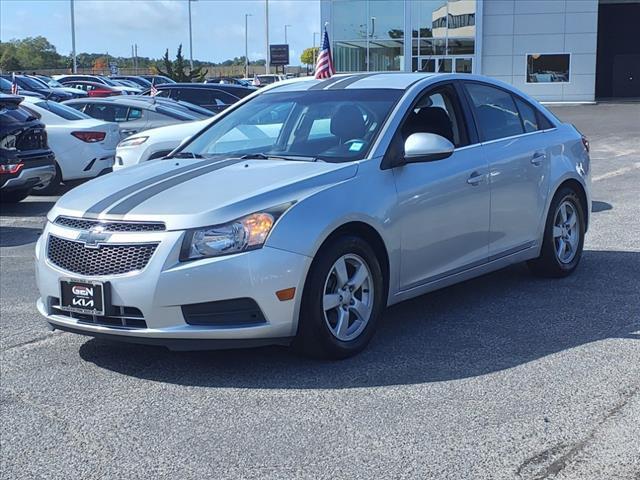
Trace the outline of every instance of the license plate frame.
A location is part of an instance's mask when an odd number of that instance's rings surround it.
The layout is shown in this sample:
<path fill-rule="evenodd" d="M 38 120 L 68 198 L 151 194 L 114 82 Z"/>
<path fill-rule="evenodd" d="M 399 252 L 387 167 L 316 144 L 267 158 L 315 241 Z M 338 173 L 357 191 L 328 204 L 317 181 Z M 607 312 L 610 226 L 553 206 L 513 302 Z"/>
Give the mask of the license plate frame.
<path fill-rule="evenodd" d="M 106 306 L 106 291 L 108 288 L 108 283 L 94 280 L 84 280 L 69 278 L 61 278 L 59 283 L 60 291 L 60 298 L 59 307 L 61 310 L 83 314 L 101 316 L 105 316 Z"/>

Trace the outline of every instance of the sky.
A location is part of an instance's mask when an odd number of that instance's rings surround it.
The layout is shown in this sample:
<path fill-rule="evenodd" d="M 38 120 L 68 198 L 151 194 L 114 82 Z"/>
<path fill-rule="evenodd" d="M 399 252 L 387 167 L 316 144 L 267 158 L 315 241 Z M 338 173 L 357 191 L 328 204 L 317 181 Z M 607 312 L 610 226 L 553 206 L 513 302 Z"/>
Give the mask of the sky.
<path fill-rule="evenodd" d="M 160 58 L 168 47 L 172 58 L 178 46 L 182 42 L 184 58 L 189 58 L 188 0 L 75 0 L 76 52 L 103 53 L 116 56 L 131 57 L 131 44 L 137 43 L 139 56 Z M 248 48 L 250 60 L 265 58 L 265 0 L 193 0 L 192 5 L 193 59 L 218 62 L 244 55 L 244 31 L 245 13 L 252 14 L 248 19 Z M 0 41 L 41 35 L 47 38 L 61 54 L 71 53 L 70 0 L 0 0 Z M 313 32 L 318 32 L 320 27 L 320 0 L 269 0 L 269 23 L 270 43 L 284 43 L 284 25 L 291 25 L 288 30 L 291 64 L 300 64 L 299 57 L 303 49 L 313 45 Z M 318 34 L 315 42 L 320 41 Z"/>

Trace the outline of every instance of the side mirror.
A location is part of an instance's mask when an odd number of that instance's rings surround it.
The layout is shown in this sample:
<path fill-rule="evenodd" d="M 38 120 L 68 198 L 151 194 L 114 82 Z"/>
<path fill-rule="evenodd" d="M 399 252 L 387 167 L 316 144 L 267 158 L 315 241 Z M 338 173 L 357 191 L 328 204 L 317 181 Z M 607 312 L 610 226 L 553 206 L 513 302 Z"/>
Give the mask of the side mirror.
<path fill-rule="evenodd" d="M 407 138 L 405 142 L 404 149 L 405 153 L 404 158 L 404 163 L 413 163 L 440 160 L 451 156 L 455 148 L 453 144 L 447 139 L 439 135 L 431 133 L 414 133 Z"/>

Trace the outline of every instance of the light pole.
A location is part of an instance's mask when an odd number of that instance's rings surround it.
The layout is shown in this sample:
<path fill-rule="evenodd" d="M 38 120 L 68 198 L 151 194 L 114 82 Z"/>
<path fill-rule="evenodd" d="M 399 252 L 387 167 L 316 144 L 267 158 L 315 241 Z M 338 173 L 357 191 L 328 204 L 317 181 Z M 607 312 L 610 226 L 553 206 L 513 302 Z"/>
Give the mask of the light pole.
<path fill-rule="evenodd" d="M 288 45 L 287 36 L 287 29 L 293 25 L 286 24 L 285 26 L 284 24 L 284 43 Z"/>
<path fill-rule="evenodd" d="M 196 0 L 187 0 L 188 4 L 189 29 L 189 33 L 190 61 L 190 70 L 193 71 L 193 58 L 192 37 L 192 24 L 191 7 L 191 3 L 194 1 L 198 1 Z"/>
<path fill-rule="evenodd" d="M 265 27 L 266 35 L 265 39 L 266 41 L 266 56 L 265 73 L 268 74 L 270 73 L 270 56 L 269 33 L 269 8 L 268 1 L 270 0 L 265 0 L 265 23 L 266 29 Z"/>
<path fill-rule="evenodd" d="M 70 0 L 71 23 L 72 45 L 72 52 L 73 66 L 72 70 L 74 74 L 77 73 L 76 47 L 75 46 L 75 29 L 74 0 Z"/>
<path fill-rule="evenodd" d="M 248 49 L 248 17 L 253 15 L 251 14 L 245 14 L 245 78 L 249 78 L 249 70 Z"/>
<path fill-rule="evenodd" d="M 316 59 L 316 35 L 320 35 L 320 32 L 313 32 L 313 64 L 315 69 Z"/>

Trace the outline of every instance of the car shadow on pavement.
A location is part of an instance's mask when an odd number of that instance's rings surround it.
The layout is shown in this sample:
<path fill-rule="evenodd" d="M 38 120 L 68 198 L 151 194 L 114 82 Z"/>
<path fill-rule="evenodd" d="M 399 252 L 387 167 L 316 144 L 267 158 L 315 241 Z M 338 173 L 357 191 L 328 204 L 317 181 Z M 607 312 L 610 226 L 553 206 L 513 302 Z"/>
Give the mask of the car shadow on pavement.
<path fill-rule="evenodd" d="M 483 375 L 521 365 L 552 354 L 609 338 L 640 339 L 640 291 L 640 252 L 585 251 L 580 267 L 571 277 L 557 280 L 536 278 L 521 264 L 393 306 L 387 310 L 376 336 L 366 350 L 356 357 L 341 361 L 327 362 L 300 357 L 285 348 L 199 352 L 171 352 L 163 348 L 123 344 L 91 339 L 82 344 L 79 351 L 81 358 L 102 368 L 139 378 L 182 385 L 218 388 L 242 388 L 307 389 L 350 388 L 446 381 Z"/>
<path fill-rule="evenodd" d="M 25 227 L 4 226 L 0 226 L 0 247 L 12 247 L 30 244 L 35 242 L 42 232 L 42 229 Z"/>
<path fill-rule="evenodd" d="M 592 201 L 592 210 L 590 210 L 594 213 L 598 213 L 604 211 L 608 211 L 613 209 L 613 207 L 610 203 L 602 201 L 594 201 L 596 200 Z"/>
<path fill-rule="evenodd" d="M 55 201 L 43 200 L 35 200 L 33 201 L 25 201 L 9 204 L 2 204 L 0 207 L 0 215 L 4 217 L 22 217 L 43 216 L 47 214 L 55 204 Z"/>

